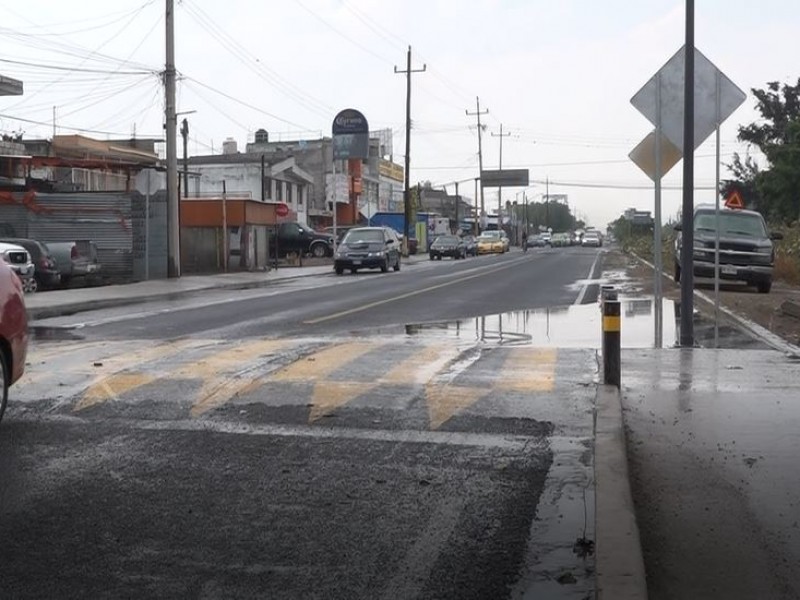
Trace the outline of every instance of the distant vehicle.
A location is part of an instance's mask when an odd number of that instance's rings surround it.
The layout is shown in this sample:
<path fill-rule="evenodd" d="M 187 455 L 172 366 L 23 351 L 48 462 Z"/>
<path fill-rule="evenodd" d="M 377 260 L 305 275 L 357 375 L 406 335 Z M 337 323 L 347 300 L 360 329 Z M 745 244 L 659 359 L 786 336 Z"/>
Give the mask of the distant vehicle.
<path fill-rule="evenodd" d="M 338 247 L 334 259 L 334 270 L 337 275 L 342 275 L 345 269 L 349 269 L 353 274 L 362 268 L 373 269 L 379 268 L 382 272 L 387 272 L 390 267 L 397 271 L 401 269 L 401 248 L 400 241 L 394 230 L 389 227 L 358 227 L 349 230 Z"/>
<path fill-rule="evenodd" d="M 505 230 L 500 230 L 500 234 L 504 247 L 504 252 L 505 252 L 509 251 L 510 247 L 510 241 L 507 234 Z"/>
<path fill-rule="evenodd" d="M 21 281 L 17 275 L 4 261 L 0 261 L 0 420 L 4 414 L 7 404 L 9 387 L 13 385 L 24 373 L 28 342 L 27 315 Z"/>
<path fill-rule="evenodd" d="M 506 252 L 506 246 L 501 236 L 501 232 L 496 230 L 487 230 L 480 234 L 477 239 L 477 254 L 484 254 L 497 253 L 501 254 Z"/>
<path fill-rule="evenodd" d="M 772 284 L 774 261 L 774 248 L 773 241 L 782 239 L 783 235 L 778 232 L 770 233 L 761 214 L 750 210 L 725 208 L 720 210 L 719 223 L 719 279 L 744 281 L 749 285 L 756 287 L 759 293 L 769 293 Z M 694 237 L 693 264 L 694 276 L 714 278 L 716 237 L 716 212 L 714 206 L 697 206 L 693 217 Z M 681 248 L 682 235 L 676 238 L 675 267 L 675 281 L 679 283 L 681 276 Z M 678 224 L 674 228 L 680 232 L 682 226 Z"/>
<path fill-rule="evenodd" d="M 0 242 L 0 257 L 5 264 L 7 264 L 19 279 L 23 289 L 27 293 L 31 293 L 36 291 L 35 268 L 31 260 L 30 255 L 26 249 L 18 244 L 6 243 Z"/>
<path fill-rule="evenodd" d="M 462 238 L 465 246 L 466 256 L 477 256 L 477 241 L 475 236 L 471 235 L 464 235 Z"/>
<path fill-rule="evenodd" d="M 101 265 L 98 258 L 97 245 L 91 240 L 78 240 L 69 242 L 45 242 L 58 269 L 62 286 L 66 286 L 76 280 L 80 280 L 87 284 L 92 283 L 99 279 L 101 275 Z"/>
<path fill-rule="evenodd" d="M 551 245 L 551 242 L 552 236 L 551 232 L 542 232 L 540 234 L 546 245 Z"/>
<path fill-rule="evenodd" d="M 581 245 L 587 247 L 602 247 L 602 238 L 599 231 L 593 230 L 586 230 L 583 235 Z"/>
<path fill-rule="evenodd" d="M 538 247 L 545 247 L 547 244 L 545 238 L 540 234 L 530 234 L 527 239 L 527 244 L 529 248 Z"/>
<path fill-rule="evenodd" d="M 432 243 L 429 249 L 429 256 L 430 260 L 436 259 L 440 260 L 444 257 L 450 257 L 456 260 L 462 258 L 466 258 L 466 247 L 463 241 L 459 236 L 453 235 L 439 235 Z"/>
<path fill-rule="evenodd" d="M 551 239 L 551 246 L 556 247 L 567 247 L 571 245 L 571 237 L 569 233 L 553 233 Z"/>
<path fill-rule="evenodd" d="M 46 244 L 33 239 L 25 238 L 3 238 L 0 242 L 13 244 L 21 246 L 27 250 L 34 266 L 34 276 L 32 284 L 35 288 L 27 291 L 35 291 L 38 289 L 49 289 L 58 287 L 61 281 L 61 277 L 55 260 Z"/>

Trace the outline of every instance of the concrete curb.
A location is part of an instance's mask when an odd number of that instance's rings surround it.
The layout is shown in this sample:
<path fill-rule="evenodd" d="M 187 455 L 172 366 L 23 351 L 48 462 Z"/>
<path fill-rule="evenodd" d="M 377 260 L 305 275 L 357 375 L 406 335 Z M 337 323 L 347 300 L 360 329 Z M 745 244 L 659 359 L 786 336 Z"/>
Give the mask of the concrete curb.
<path fill-rule="evenodd" d="M 628 474 L 627 458 L 620 391 L 616 387 L 602 384 L 598 386 L 596 400 L 595 443 L 595 499 L 596 571 L 596 599 L 601 600 L 647 600 L 647 590 L 645 569 Z"/>
<path fill-rule="evenodd" d="M 230 290 L 243 289 L 251 289 L 265 287 L 276 282 L 303 277 L 311 274 L 295 274 L 277 279 L 267 279 L 248 282 L 235 282 L 227 284 L 216 284 L 189 289 L 177 290 L 166 292 L 156 292 L 116 298 L 102 298 L 61 304 L 57 306 L 49 306 L 27 309 L 28 319 L 31 320 L 49 318 L 68 315 L 86 311 L 117 307 L 158 300 L 170 300 L 183 297 L 210 289 L 226 289 Z"/>
<path fill-rule="evenodd" d="M 774 349 L 793 357 L 800 357 L 800 347 L 794 345 L 760 325 L 744 317 L 739 315 L 730 309 L 720 304 L 720 312 L 732 320 L 735 324 Z M 714 298 L 701 291 L 695 289 L 692 294 L 706 303 L 713 308 L 715 304 Z M 655 265 L 636 254 L 632 253 L 630 255 L 649 267 L 655 272 Z M 662 270 L 662 276 L 671 279 L 670 275 Z"/>

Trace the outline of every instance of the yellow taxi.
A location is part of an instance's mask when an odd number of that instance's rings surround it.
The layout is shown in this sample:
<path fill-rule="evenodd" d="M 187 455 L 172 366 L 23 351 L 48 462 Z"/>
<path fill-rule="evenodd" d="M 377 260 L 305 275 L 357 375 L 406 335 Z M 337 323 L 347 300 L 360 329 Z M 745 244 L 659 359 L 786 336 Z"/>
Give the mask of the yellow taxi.
<path fill-rule="evenodd" d="M 477 239 L 477 254 L 506 253 L 507 247 L 502 238 L 501 231 L 492 230 L 482 232 Z"/>

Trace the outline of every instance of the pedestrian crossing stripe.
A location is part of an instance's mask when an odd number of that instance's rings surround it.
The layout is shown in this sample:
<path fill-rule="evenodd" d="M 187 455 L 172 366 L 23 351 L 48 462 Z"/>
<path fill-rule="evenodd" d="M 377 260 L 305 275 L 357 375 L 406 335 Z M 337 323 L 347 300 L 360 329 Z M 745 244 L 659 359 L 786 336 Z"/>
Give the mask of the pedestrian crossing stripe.
<path fill-rule="evenodd" d="M 93 378 L 72 408 L 78 412 L 109 402 L 113 402 L 143 386 L 169 380 L 200 380 L 200 387 L 194 398 L 190 411 L 191 417 L 200 417 L 235 400 L 274 384 L 307 386 L 308 422 L 313 423 L 360 397 L 368 404 L 376 388 L 387 386 L 409 386 L 418 389 L 415 396 L 425 404 L 430 428 L 437 429 L 453 417 L 493 394 L 546 392 L 554 389 L 558 349 L 517 346 L 493 347 L 490 351 L 502 359 L 490 370 L 478 369 L 477 376 L 463 378 L 485 350 L 474 345 L 467 347 L 449 343 L 421 345 L 382 340 L 336 341 L 323 346 L 316 343 L 303 349 L 299 358 L 291 358 L 291 351 L 302 345 L 290 340 L 256 340 L 234 344 L 203 340 L 181 340 L 125 353 L 118 347 L 118 355 L 103 357 L 102 375 Z M 365 379 L 363 364 L 358 377 L 348 377 L 348 369 L 354 370 L 368 355 L 379 358 L 378 375 L 369 380 Z M 391 356 L 402 356 L 381 374 L 379 368 Z M 147 370 L 131 368 L 136 361 L 153 366 Z M 279 360 L 288 358 L 292 361 L 281 366 Z"/>

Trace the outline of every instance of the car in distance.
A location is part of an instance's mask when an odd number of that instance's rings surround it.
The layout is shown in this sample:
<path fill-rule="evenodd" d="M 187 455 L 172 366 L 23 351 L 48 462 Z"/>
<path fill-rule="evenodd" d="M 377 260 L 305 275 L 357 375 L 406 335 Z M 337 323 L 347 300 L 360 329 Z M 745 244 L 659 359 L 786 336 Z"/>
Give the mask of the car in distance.
<path fill-rule="evenodd" d="M 429 250 L 429 256 L 430 260 L 440 260 L 444 257 L 450 257 L 456 260 L 462 258 L 466 258 L 466 248 L 462 239 L 456 235 L 439 235 L 432 243 Z"/>
<path fill-rule="evenodd" d="M 599 232 L 593 230 L 589 230 L 584 233 L 581 243 L 583 247 L 602 247 L 602 239 Z"/>
<path fill-rule="evenodd" d="M 571 237 L 569 233 L 553 233 L 551 239 L 551 247 L 566 247 L 571 245 Z"/>
<path fill-rule="evenodd" d="M 477 254 L 487 254 L 496 253 L 501 254 L 505 252 L 506 250 L 505 244 L 501 237 L 500 231 L 495 230 L 487 230 L 480 234 L 477 239 Z"/>
<path fill-rule="evenodd" d="M 1 238 L 0 242 L 21 246 L 27 250 L 34 266 L 34 279 L 32 283 L 33 289 L 25 291 L 35 291 L 38 289 L 50 289 L 58 287 L 61 281 L 61 276 L 55 260 L 46 244 L 37 240 L 26 238 Z"/>
<path fill-rule="evenodd" d="M 0 418 L 1 420 L 7 404 L 9 387 L 15 383 L 24 373 L 28 339 L 27 316 L 21 281 L 17 274 L 4 261 L 0 261 Z"/>
<path fill-rule="evenodd" d="M 475 236 L 471 235 L 463 235 L 462 239 L 464 243 L 466 255 L 469 256 L 477 256 L 477 240 Z"/>
<path fill-rule="evenodd" d="M 98 256 L 97 244 L 90 240 L 78 240 L 67 242 L 47 242 L 46 244 L 58 268 L 62 286 L 67 286 L 74 281 L 82 281 L 87 284 L 100 281 L 102 272 Z"/>
<path fill-rule="evenodd" d="M 0 259 L 7 264 L 20 280 L 23 290 L 26 292 L 36 292 L 36 282 L 34 277 L 35 269 L 28 252 L 25 248 L 17 244 L 0 242 Z"/>
<path fill-rule="evenodd" d="M 532 234 L 527 237 L 527 245 L 529 248 L 536 247 L 544 247 L 547 245 L 544 237 L 540 234 Z"/>
<path fill-rule="evenodd" d="M 761 214 L 751 210 L 725 208 L 720 210 L 719 221 L 719 278 L 725 280 L 743 281 L 749 285 L 755 286 L 760 293 L 768 293 L 771 289 L 775 256 L 773 240 L 781 240 L 784 236 L 780 232 L 770 233 Z M 694 240 L 693 257 L 693 273 L 699 277 L 714 277 L 717 229 L 716 224 L 716 210 L 714 206 L 697 206 L 693 215 Z M 681 265 L 682 237 L 679 233 L 675 243 L 675 281 L 679 283 L 681 276 Z M 680 232 L 682 226 L 678 224 L 674 228 Z"/>
<path fill-rule="evenodd" d="M 349 230 L 338 247 L 334 257 L 334 270 L 337 275 L 341 275 L 347 269 L 354 273 L 363 268 L 370 269 L 379 269 L 383 272 L 387 272 L 390 267 L 397 271 L 401 269 L 401 243 L 394 230 L 388 227 L 358 227 Z"/>

